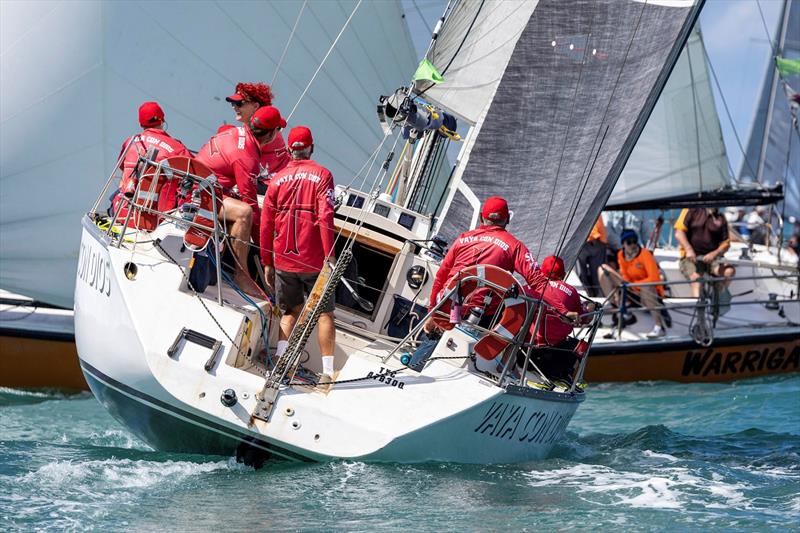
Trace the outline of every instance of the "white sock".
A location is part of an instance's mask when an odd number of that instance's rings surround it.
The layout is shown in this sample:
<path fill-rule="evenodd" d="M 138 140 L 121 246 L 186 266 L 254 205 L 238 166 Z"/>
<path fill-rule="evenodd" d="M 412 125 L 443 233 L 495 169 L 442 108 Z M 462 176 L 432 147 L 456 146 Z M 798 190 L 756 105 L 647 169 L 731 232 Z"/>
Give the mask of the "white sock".
<path fill-rule="evenodd" d="M 334 356 L 322 356 L 322 373 L 327 375 L 332 376 L 334 372 Z"/>
<path fill-rule="evenodd" d="M 286 351 L 288 347 L 288 341 L 286 340 L 279 340 L 277 344 L 277 347 L 274 356 L 275 357 L 277 358 L 282 356 Z"/>

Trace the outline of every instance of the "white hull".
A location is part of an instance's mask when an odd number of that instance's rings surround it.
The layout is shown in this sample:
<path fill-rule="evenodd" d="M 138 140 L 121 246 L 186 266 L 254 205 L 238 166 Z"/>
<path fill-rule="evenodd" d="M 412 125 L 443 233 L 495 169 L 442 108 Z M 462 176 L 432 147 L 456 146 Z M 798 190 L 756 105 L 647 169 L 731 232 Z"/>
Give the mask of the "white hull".
<path fill-rule="evenodd" d="M 242 453 L 242 446 L 265 450 L 276 456 L 293 460 L 324 460 L 340 458 L 400 462 L 445 461 L 472 463 L 512 463 L 544 458 L 558 441 L 584 395 L 512 387 L 502 388 L 483 376 L 468 370 L 464 359 L 433 360 L 420 372 L 403 369 L 396 355 L 382 362 L 393 346 L 346 329 L 337 331 L 336 378 L 339 382 L 373 375 L 374 379 L 338 384 L 327 390 L 308 387 L 283 387 L 269 423 L 250 419 L 265 378 L 247 369 L 231 344 L 191 292 L 181 290 L 182 272 L 149 245 L 138 244 L 135 252 L 107 245 L 106 237 L 85 217 L 75 297 L 75 334 L 82 367 L 93 392 L 115 417 L 157 449 L 197 453 Z M 256 311 L 233 293 L 224 292 L 226 305 L 218 306 L 212 297 L 202 296 L 221 326 L 244 350 L 259 337 L 255 321 L 248 337 L 245 316 L 255 319 Z M 222 354 L 208 373 L 203 369 L 211 350 L 184 341 L 173 358 L 166 354 L 181 328 L 189 328 L 222 341 Z M 181 264 L 188 262 L 188 253 L 180 254 L 178 234 L 170 224 L 160 226 L 163 247 Z M 221 404 L 220 395 L 226 388 L 235 390 L 239 402 L 231 408 Z M 138 264 L 137 278 L 131 282 L 122 272 L 128 260 Z M 458 341 L 449 348 L 438 348 L 433 357 L 450 356 L 459 349 Z"/>

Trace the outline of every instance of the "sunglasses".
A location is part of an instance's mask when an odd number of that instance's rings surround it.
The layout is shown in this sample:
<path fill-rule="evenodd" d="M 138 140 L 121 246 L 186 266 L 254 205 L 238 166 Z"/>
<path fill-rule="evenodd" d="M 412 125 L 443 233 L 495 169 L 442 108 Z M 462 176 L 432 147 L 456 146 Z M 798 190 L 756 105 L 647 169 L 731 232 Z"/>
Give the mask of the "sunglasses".
<path fill-rule="evenodd" d="M 241 107 L 245 104 L 251 103 L 251 101 L 247 100 L 243 100 L 239 101 L 236 101 L 230 102 L 233 107 L 239 108 Z"/>
<path fill-rule="evenodd" d="M 632 245 L 637 244 L 637 240 L 633 239 L 625 239 L 627 240 L 623 241 L 623 244 L 628 245 Z"/>

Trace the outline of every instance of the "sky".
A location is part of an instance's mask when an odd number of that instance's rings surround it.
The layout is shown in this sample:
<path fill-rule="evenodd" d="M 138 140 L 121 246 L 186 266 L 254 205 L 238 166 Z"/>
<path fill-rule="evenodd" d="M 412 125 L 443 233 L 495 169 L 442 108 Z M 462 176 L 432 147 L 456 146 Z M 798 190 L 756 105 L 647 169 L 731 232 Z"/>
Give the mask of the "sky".
<path fill-rule="evenodd" d="M 721 93 L 714 87 L 716 103 L 726 148 L 732 169 L 738 173 L 743 157 L 736 139 L 737 133 L 743 149 L 746 147 L 764 79 L 771 56 L 770 39 L 775 39 L 783 0 L 707 0 L 700 15 L 700 28 L 711 64 L 718 77 Z M 427 47 L 430 37 L 430 29 L 441 15 L 446 5 L 446 0 L 402 0 L 412 38 L 420 58 Z M 723 104 L 723 96 L 731 115 L 729 120 Z"/>

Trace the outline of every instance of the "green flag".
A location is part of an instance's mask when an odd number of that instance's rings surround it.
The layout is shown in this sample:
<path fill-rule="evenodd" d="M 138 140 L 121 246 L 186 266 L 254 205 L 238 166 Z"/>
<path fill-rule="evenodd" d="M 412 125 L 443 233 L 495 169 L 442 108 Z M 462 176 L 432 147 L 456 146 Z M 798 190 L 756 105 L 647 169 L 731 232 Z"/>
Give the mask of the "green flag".
<path fill-rule="evenodd" d="M 414 75 L 414 81 L 423 80 L 427 80 L 432 82 L 435 84 L 443 82 L 445 80 L 433 64 L 427 59 L 423 59 L 419 65 Z"/>
<path fill-rule="evenodd" d="M 780 57 L 775 58 L 776 65 L 779 71 L 782 76 L 788 76 L 800 74 L 800 59 L 787 59 Z"/>

